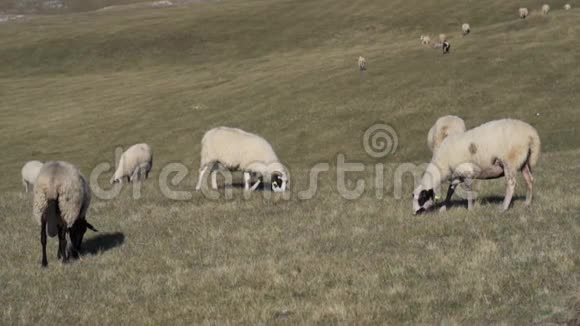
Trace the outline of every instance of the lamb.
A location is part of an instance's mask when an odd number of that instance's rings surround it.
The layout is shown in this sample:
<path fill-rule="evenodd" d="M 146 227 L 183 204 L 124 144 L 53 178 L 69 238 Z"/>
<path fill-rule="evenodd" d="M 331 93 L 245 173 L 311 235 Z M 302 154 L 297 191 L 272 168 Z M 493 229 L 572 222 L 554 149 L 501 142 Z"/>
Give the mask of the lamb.
<path fill-rule="evenodd" d="M 429 45 L 431 42 L 431 40 L 429 36 L 427 35 L 421 35 L 420 38 L 422 44 L 425 45 Z"/>
<path fill-rule="evenodd" d="M 526 19 L 529 14 L 529 12 L 527 8 L 519 8 L 519 17 L 522 19 Z"/>
<path fill-rule="evenodd" d="M 153 158 L 152 151 L 149 145 L 144 143 L 136 144 L 127 149 L 121 156 L 115 172 L 110 181 L 111 184 L 122 181 L 126 177 L 128 182 L 132 182 L 136 180 L 142 180 L 147 179 L 153 163 Z"/>
<path fill-rule="evenodd" d="M 21 170 L 22 182 L 25 188 L 25 192 L 29 192 L 29 187 L 34 185 L 39 172 L 43 164 L 42 162 L 35 160 L 29 161 L 23 166 Z"/>
<path fill-rule="evenodd" d="M 571 5 L 569 4 L 565 4 L 564 6 L 564 10 L 570 10 L 571 9 Z"/>
<path fill-rule="evenodd" d="M 428 132 L 427 141 L 428 146 L 431 152 L 435 152 L 446 137 L 450 135 L 461 133 L 465 132 L 466 129 L 464 121 L 460 118 L 452 115 L 448 115 L 438 118 L 435 123 Z"/>
<path fill-rule="evenodd" d="M 200 191 L 203 178 L 209 168 L 209 172 L 212 176 L 212 188 L 217 189 L 216 175 L 214 171 L 219 167 L 224 167 L 231 170 L 241 170 L 244 174 L 244 189 L 254 191 L 261 182 L 259 179 L 250 189 L 250 182 L 251 174 L 255 174 L 259 177 L 270 180 L 271 189 L 275 192 L 281 192 L 289 188 L 289 174 L 287 170 L 280 162 L 271 145 L 263 138 L 257 135 L 236 128 L 222 127 L 218 127 L 209 130 L 204 135 L 201 142 L 201 157 L 199 178 L 196 186 L 196 190 Z"/>
<path fill-rule="evenodd" d="M 91 191 L 88 183 L 77 167 L 69 163 L 61 161 L 51 161 L 44 164 L 40 170 L 34 189 L 33 216 L 41 226 L 42 266 L 46 267 L 48 263 L 46 253 L 47 236 L 54 237 L 58 234 L 59 242 L 57 257 L 64 262 L 68 261 L 69 255 L 67 248 L 66 234 L 68 233 L 71 243 L 70 252 L 74 258 L 78 258 L 81 248 L 82 239 L 87 229 L 98 232 L 91 224 L 86 221 L 86 215 L 91 199 Z"/>
<path fill-rule="evenodd" d="M 541 9 L 541 11 L 543 15 L 547 15 L 548 14 L 550 10 L 550 6 L 548 4 L 544 4 Z"/>
<path fill-rule="evenodd" d="M 541 143 L 537 132 L 531 125 L 519 120 L 503 119 L 488 122 L 478 127 L 459 134 L 452 135 L 446 138 L 435 153 L 424 174 L 419 185 L 413 192 L 413 210 L 414 214 L 422 213 L 430 209 L 434 204 L 434 190 L 438 188 L 443 181 L 450 180 L 453 186 L 447 194 L 444 208 L 448 207 L 455 187 L 464 182 L 468 190 L 468 209 L 472 209 L 473 194 L 470 190 L 473 179 L 494 179 L 504 176 L 506 180 L 506 193 L 502 208 L 504 212 L 509 208 L 516 184 L 516 176 L 517 170 L 521 171 L 527 186 L 526 205 L 530 205 L 532 201 L 533 180 L 532 169 L 539 159 Z"/>
<path fill-rule="evenodd" d="M 360 71 L 362 71 L 366 70 L 366 67 L 367 63 L 365 58 L 361 56 L 359 56 L 358 61 L 358 66 Z"/>
<path fill-rule="evenodd" d="M 462 35 L 465 36 L 470 33 L 470 25 L 468 23 L 464 23 L 462 26 Z"/>

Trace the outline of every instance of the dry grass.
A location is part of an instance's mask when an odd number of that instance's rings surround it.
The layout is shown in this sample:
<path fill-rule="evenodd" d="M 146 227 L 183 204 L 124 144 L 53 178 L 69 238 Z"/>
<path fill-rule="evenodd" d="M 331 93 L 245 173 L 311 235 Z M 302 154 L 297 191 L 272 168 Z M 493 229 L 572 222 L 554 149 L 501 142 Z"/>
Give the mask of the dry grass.
<path fill-rule="evenodd" d="M 580 150 L 578 144 L 578 56 L 576 36 L 580 30 L 578 11 L 553 10 L 548 17 L 533 16 L 523 22 L 517 18 L 517 7 L 499 0 L 479 3 L 356 0 L 347 4 L 330 1 L 272 1 L 252 0 L 208 3 L 178 8 L 73 14 L 54 17 L 38 17 L 0 27 L 0 62 L 10 62 L 0 66 L 0 179 L 0 324 L 161 324 L 477 324 L 548 324 L 573 319 L 578 291 L 579 199 L 575 194 L 580 184 Z M 504 191 L 502 180 L 480 184 L 481 201 L 473 212 L 465 211 L 460 200 L 448 213 L 413 217 L 410 208 L 411 177 L 405 179 L 402 199 L 396 199 L 392 180 L 398 163 L 427 161 L 426 132 L 438 116 L 455 113 L 465 119 L 468 128 L 493 118 L 512 117 L 528 121 L 539 130 L 545 152 L 536 170 L 537 194 L 533 209 L 523 207 L 524 186 L 520 178 L 513 209 L 502 215 L 498 210 Z M 155 151 L 154 171 L 139 200 L 134 200 L 128 187 L 113 201 L 94 199 L 89 219 L 101 232 L 87 234 L 83 260 L 63 266 L 56 261 L 56 239 L 49 239 L 49 268 L 40 269 L 39 227 L 31 220 L 31 198 L 20 191 L 19 168 L 28 159 L 62 159 L 75 163 L 87 174 L 100 162 L 112 162 L 115 145 L 149 142 Z M 247 201 L 237 189 L 232 200 L 210 200 L 195 192 L 187 201 L 174 201 L 161 195 L 158 178 L 162 165 L 181 161 L 192 173 L 175 188 L 191 191 L 197 176 L 199 143 L 204 130 L 219 125 L 237 126 L 266 136 L 291 170 L 294 182 L 290 200 L 257 192 Z M 367 156 L 361 143 L 362 133 L 378 120 L 396 127 L 400 146 L 394 154 L 378 161 Z M 349 178 L 365 178 L 367 191 L 357 200 L 346 200 L 338 194 L 335 171 L 337 153 L 345 153 L 348 161 L 362 161 L 368 169 Z M 447 57 L 421 46 L 417 38 L 424 33 L 451 35 L 453 53 Z M 300 201 L 298 193 L 307 188 L 309 168 L 320 162 L 330 163 L 332 171 L 322 174 L 315 198 Z M 373 164 L 385 162 L 383 199 L 372 188 Z M 466 38 L 459 37 L 462 22 L 468 19 L 474 31 Z M 356 63 L 359 54 L 368 59 L 368 71 L 360 75 Z"/>

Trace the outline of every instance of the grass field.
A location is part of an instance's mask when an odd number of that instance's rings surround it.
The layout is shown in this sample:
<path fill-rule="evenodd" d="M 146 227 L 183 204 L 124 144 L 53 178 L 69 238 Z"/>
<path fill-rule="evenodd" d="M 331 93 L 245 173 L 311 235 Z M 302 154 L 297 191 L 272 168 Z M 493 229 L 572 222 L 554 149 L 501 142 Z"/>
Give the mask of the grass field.
<path fill-rule="evenodd" d="M 517 18 L 517 8 L 523 5 L 538 12 L 542 2 L 378 0 L 223 0 L 162 9 L 138 8 L 38 16 L 0 25 L 0 325 L 27 324 L 310 324 L 541 325 L 566 323 L 579 311 L 580 181 L 579 45 L 580 9 L 562 10 L 565 1 L 549 1 L 553 9 L 547 17 L 534 12 L 526 21 Z M 543 154 L 535 171 L 536 193 L 533 208 L 523 207 L 525 187 L 520 175 L 512 210 L 500 215 L 499 206 L 504 194 L 503 179 L 478 184 L 479 204 L 469 213 L 460 199 L 447 213 L 412 216 L 411 210 L 412 177 L 404 176 L 402 192 L 397 188 L 395 171 L 405 163 L 418 165 L 431 160 L 425 136 L 437 117 L 448 114 L 461 115 L 469 129 L 491 119 L 510 117 L 527 121 L 539 130 Z M 26 160 L 65 160 L 78 165 L 86 176 L 103 163 L 113 164 L 116 147 L 147 141 L 154 148 L 154 167 L 137 200 L 129 185 L 110 201 L 94 196 L 88 218 L 100 233 L 86 233 L 83 259 L 63 266 L 56 259 L 57 240 L 49 239 L 49 269 L 40 268 L 39 226 L 32 219 L 31 195 L 23 192 L 19 170 Z M 236 188 L 231 199 L 211 199 L 193 191 L 197 175 L 201 137 L 207 129 L 222 125 L 237 127 L 265 136 L 292 173 L 292 190 L 284 195 L 256 192 L 248 199 Z M 391 154 L 378 158 L 371 157 L 363 147 L 365 131 L 379 122 L 394 127 L 399 145 Z M 365 181 L 365 191 L 355 199 L 346 199 L 337 182 L 337 156 L 366 165 L 365 171 L 348 174 L 346 184 L 351 190 L 358 179 Z M 170 162 L 186 166 L 189 174 L 171 189 L 188 192 L 185 201 L 164 196 L 162 171 Z M 448 34 L 453 50 L 449 56 L 420 45 L 420 34 Z M 304 199 L 312 167 L 326 163 L 330 169 L 319 177 L 314 195 Z M 360 54 L 368 59 L 368 71 L 360 73 L 355 63 Z M 464 38 L 459 34 L 462 22 L 470 22 L 473 33 Z M 111 170 L 92 181 L 106 189 Z"/>

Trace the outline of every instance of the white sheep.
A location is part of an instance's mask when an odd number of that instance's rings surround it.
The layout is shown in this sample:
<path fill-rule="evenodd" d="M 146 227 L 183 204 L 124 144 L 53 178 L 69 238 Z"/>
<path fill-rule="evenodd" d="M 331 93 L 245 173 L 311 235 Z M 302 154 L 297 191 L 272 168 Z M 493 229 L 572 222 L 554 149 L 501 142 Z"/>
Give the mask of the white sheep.
<path fill-rule="evenodd" d="M 466 128 L 463 119 L 452 115 L 449 115 L 438 118 L 435 123 L 430 129 L 428 133 L 427 139 L 427 143 L 429 148 L 431 152 L 435 152 L 446 137 L 454 134 L 461 133 L 465 132 Z"/>
<path fill-rule="evenodd" d="M 435 153 L 424 174 L 419 185 L 413 192 L 413 214 L 424 212 L 434 206 L 434 194 L 444 180 L 450 180 L 452 185 L 445 201 L 445 208 L 449 205 L 451 197 L 456 186 L 464 182 L 468 190 L 468 209 L 472 209 L 473 193 L 471 189 L 472 179 L 492 179 L 505 176 L 506 182 L 506 193 L 502 207 L 504 211 L 509 208 L 515 187 L 517 170 L 521 171 L 527 186 L 526 205 L 530 205 L 532 201 L 533 180 L 532 169 L 539 159 L 541 143 L 537 131 L 527 123 L 518 120 L 504 119 L 489 122 L 463 133 L 448 136 L 443 142 Z"/>
<path fill-rule="evenodd" d="M 201 158 L 198 182 L 196 186 L 196 190 L 200 190 L 202 181 L 205 174 L 208 170 L 212 177 L 212 186 L 215 190 L 217 186 L 215 170 L 220 167 L 224 167 L 231 170 L 241 170 L 244 174 L 244 189 L 254 191 L 261 182 L 259 179 L 251 188 L 250 185 L 251 174 L 256 174 L 260 177 L 270 181 L 271 189 L 276 192 L 285 191 L 289 186 L 289 175 L 287 170 L 280 162 L 271 145 L 263 138 L 257 135 L 236 128 L 222 127 L 217 127 L 206 132 L 203 137 L 201 143 Z"/>
<path fill-rule="evenodd" d="M 365 58 L 361 56 L 359 56 L 358 61 L 358 66 L 360 71 L 362 71 L 366 70 L 366 68 L 367 62 Z"/>
<path fill-rule="evenodd" d="M 444 42 L 447 40 L 446 34 L 441 33 L 440 35 L 439 33 L 439 41 L 443 43 Z"/>
<path fill-rule="evenodd" d="M 519 8 L 518 14 L 519 12 L 519 16 L 521 19 L 525 19 L 529 14 L 529 12 L 527 8 Z"/>
<path fill-rule="evenodd" d="M 43 163 L 34 159 L 33 161 L 29 161 L 25 163 L 21 170 L 22 182 L 25 188 L 25 192 L 29 192 L 29 187 L 34 186 L 37 177 L 40 170 L 43 165 Z"/>
<path fill-rule="evenodd" d="M 421 35 L 420 38 L 421 43 L 424 45 L 429 45 L 431 43 L 431 39 L 430 36 L 426 35 Z"/>
<path fill-rule="evenodd" d="M 564 6 L 564 10 L 570 10 L 571 9 L 571 5 L 569 4 L 565 4 Z"/>
<path fill-rule="evenodd" d="M 541 9 L 541 11 L 543 15 L 547 15 L 548 14 L 550 10 L 550 6 L 548 4 L 544 4 Z"/>
<path fill-rule="evenodd" d="M 468 23 L 464 23 L 463 25 L 462 23 L 462 32 L 463 36 L 464 36 L 470 33 L 470 25 Z"/>
<path fill-rule="evenodd" d="M 70 252 L 75 259 L 80 253 L 82 240 L 87 228 L 97 232 L 95 228 L 86 221 L 86 215 L 91 199 L 91 191 L 88 183 L 77 167 L 69 163 L 61 161 L 52 161 L 44 163 L 36 180 L 36 184 L 34 188 L 33 215 L 36 220 L 41 226 L 42 266 L 46 267 L 48 263 L 46 253 L 47 235 L 54 238 L 58 233 L 59 241 L 58 258 L 65 262 L 69 259 L 66 242 L 66 236 L 68 232 L 71 242 Z"/>
<path fill-rule="evenodd" d="M 121 156 L 118 163 L 116 171 L 110 181 L 111 184 L 122 181 L 126 177 L 129 183 L 138 180 L 143 180 L 147 178 L 152 167 L 153 159 L 152 151 L 149 145 L 141 142 L 140 144 L 136 144 L 127 149 Z"/>

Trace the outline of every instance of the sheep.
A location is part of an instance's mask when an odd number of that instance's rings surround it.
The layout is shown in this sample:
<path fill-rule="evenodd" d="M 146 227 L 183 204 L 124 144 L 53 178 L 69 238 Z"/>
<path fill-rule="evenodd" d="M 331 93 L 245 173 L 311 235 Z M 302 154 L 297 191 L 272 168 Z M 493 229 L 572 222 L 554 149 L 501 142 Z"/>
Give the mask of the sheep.
<path fill-rule="evenodd" d="M 506 193 L 502 207 L 503 212 L 509 208 L 515 187 L 517 170 L 521 171 L 527 186 L 526 205 L 530 205 L 532 201 L 533 181 L 532 169 L 536 164 L 540 155 L 541 143 L 537 131 L 531 126 L 523 121 L 510 119 L 502 119 L 488 122 L 466 132 L 448 136 L 441 144 L 428 165 L 419 185 L 413 192 L 413 213 L 418 214 L 429 210 L 434 204 L 434 190 L 439 188 L 442 181 L 450 180 L 452 186 L 447 194 L 443 210 L 448 207 L 455 187 L 464 182 L 468 190 L 468 209 L 472 209 L 473 195 L 471 191 L 471 184 L 474 179 L 494 179 L 504 176 L 506 180 Z"/>
<path fill-rule="evenodd" d="M 519 8 L 519 17 L 522 19 L 526 19 L 529 14 L 529 12 L 527 8 Z"/>
<path fill-rule="evenodd" d="M 447 136 L 459 133 L 463 133 L 466 129 L 464 121 L 460 118 L 452 115 L 448 115 L 438 118 L 435 123 L 430 129 L 428 133 L 427 139 L 427 143 L 429 148 L 431 152 L 435 152 L 443 141 Z"/>
<path fill-rule="evenodd" d="M 569 4 L 565 4 L 564 6 L 564 10 L 570 10 L 571 9 L 571 5 Z"/>
<path fill-rule="evenodd" d="M 34 185 L 39 172 L 43 164 L 42 162 L 35 160 L 26 162 L 21 170 L 22 182 L 25 188 L 25 192 L 29 192 L 29 187 Z"/>
<path fill-rule="evenodd" d="M 147 179 L 153 163 L 153 158 L 152 151 L 149 145 L 144 143 L 136 144 L 127 149 L 121 156 L 115 172 L 110 181 L 111 184 L 122 181 L 126 177 L 128 182 L 132 182 L 136 180 L 142 180 Z"/>
<path fill-rule="evenodd" d="M 464 23 L 462 26 L 462 35 L 465 36 L 470 33 L 470 25 L 468 23 Z"/>
<path fill-rule="evenodd" d="M 550 6 L 548 4 L 544 4 L 541 9 L 541 11 L 543 15 L 547 15 L 548 14 L 550 10 Z"/>
<path fill-rule="evenodd" d="M 208 170 L 212 177 L 212 188 L 217 190 L 217 185 L 215 173 L 216 167 L 224 167 L 231 170 L 239 170 L 243 171 L 244 183 L 244 189 L 254 191 L 261 182 L 259 179 L 250 189 L 250 182 L 251 174 L 256 174 L 260 177 L 270 180 L 271 189 L 275 192 L 279 192 L 284 191 L 289 188 L 289 174 L 287 170 L 280 162 L 271 145 L 263 138 L 257 135 L 236 128 L 222 127 L 218 127 L 209 130 L 204 135 L 201 142 L 201 158 L 198 182 L 196 186 L 196 190 L 200 191 L 203 177 Z"/>
<path fill-rule="evenodd" d="M 450 44 L 446 39 L 442 44 L 442 50 L 443 54 L 445 54 L 449 53 L 451 45 Z"/>
<path fill-rule="evenodd" d="M 421 35 L 420 38 L 422 44 L 425 45 L 429 45 L 431 42 L 431 38 L 427 35 Z"/>
<path fill-rule="evenodd" d="M 42 264 L 45 268 L 48 264 L 46 252 L 47 235 L 54 238 L 58 233 L 59 243 L 57 258 L 65 262 L 69 259 L 69 252 L 67 252 L 66 236 L 68 232 L 71 243 L 70 252 L 74 258 L 78 258 L 81 248 L 82 239 L 87 229 L 98 232 L 93 226 L 86 221 L 86 215 L 91 199 L 91 191 L 88 183 L 77 167 L 67 162 L 61 161 L 49 161 L 44 164 L 40 170 L 34 189 L 33 210 L 33 217 L 41 226 Z"/>
<path fill-rule="evenodd" d="M 361 56 L 359 56 L 358 61 L 358 66 L 360 71 L 362 71 L 366 70 L 366 67 L 367 63 L 365 58 Z"/>
<path fill-rule="evenodd" d="M 439 35 L 439 41 L 443 43 L 444 42 L 447 40 L 446 36 L 447 35 L 442 33 L 440 34 Z"/>

